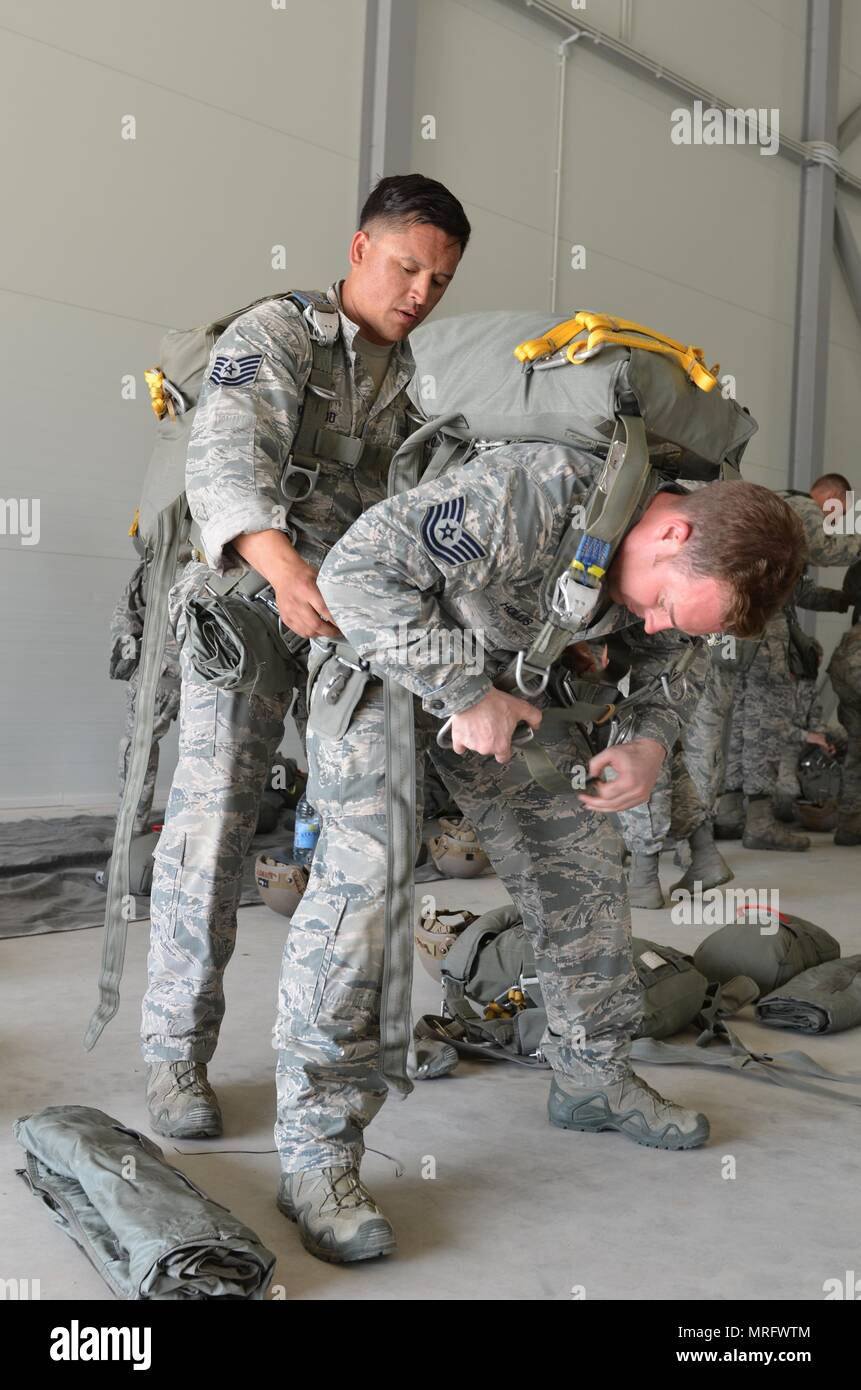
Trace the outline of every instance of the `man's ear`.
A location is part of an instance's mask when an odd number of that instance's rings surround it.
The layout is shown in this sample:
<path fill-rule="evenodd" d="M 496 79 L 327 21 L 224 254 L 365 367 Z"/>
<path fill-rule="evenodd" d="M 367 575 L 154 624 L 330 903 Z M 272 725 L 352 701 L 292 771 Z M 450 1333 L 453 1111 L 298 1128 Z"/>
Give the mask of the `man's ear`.
<path fill-rule="evenodd" d="M 693 529 L 691 524 L 684 516 L 672 515 L 663 520 L 657 539 L 666 557 L 677 554 L 689 539 Z"/>

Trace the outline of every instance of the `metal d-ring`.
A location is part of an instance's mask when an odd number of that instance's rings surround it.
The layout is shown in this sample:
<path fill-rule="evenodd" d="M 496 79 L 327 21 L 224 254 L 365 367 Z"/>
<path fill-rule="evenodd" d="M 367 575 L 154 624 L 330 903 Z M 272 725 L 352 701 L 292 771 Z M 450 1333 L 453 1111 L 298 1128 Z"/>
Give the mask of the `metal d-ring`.
<path fill-rule="evenodd" d="M 673 682 L 680 679 L 681 685 L 680 693 L 676 695 L 672 693 L 672 685 L 670 677 L 665 672 L 661 677 L 661 684 L 662 690 L 667 701 L 672 704 L 682 703 L 687 693 L 688 687 L 686 675 L 682 673 L 677 676 L 673 677 Z"/>
<path fill-rule="evenodd" d="M 517 656 L 515 668 L 515 678 L 518 689 L 525 698 L 533 699 L 544 693 L 547 687 L 550 673 L 548 668 L 538 674 L 538 683 L 532 687 L 528 685 L 523 676 L 526 652 L 521 650 Z"/>

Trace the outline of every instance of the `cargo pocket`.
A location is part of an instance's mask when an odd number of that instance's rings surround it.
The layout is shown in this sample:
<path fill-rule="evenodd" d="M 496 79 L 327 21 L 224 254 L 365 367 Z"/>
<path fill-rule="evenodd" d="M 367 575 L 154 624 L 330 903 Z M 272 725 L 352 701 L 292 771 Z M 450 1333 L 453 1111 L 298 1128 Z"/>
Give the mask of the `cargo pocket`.
<path fill-rule="evenodd" d="M 307 1022 L 312 1023 L 317 1020 L 325 993 L 339 927 L 347 902 L 347 898 L 338 898 L 328 903 L 320 902 L 315 904 L 317 919 L 314 929 L 304 926 L 300 940 L 293 942 L 295 952 L 294 961 L 298 958 L 305 967 L 308 992 L 302 1008 Z"/>
<path fill-rule="evenodd" d="M 155 863 L 151 900 L 151 910 L 159 914 L 163 932 L 173 938 L 175 934 L 186 844 L 186 832 L 170 834 L 163 830 L 153 856 Z"/>

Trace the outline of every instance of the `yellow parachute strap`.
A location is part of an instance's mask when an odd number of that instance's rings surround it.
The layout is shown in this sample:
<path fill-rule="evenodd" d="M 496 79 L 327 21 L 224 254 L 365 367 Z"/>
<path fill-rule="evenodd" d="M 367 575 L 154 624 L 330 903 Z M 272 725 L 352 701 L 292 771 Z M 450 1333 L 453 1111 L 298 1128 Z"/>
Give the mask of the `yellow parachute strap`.
<path fill-rule="evenodd" d="M 572 318 L 557 325 L 540 338 L 528 340 L 514 349 L 515 356 L 522 362 L 535 361 L 567 347 L 566 358 L 575 365 L 587 360 L 605 346 L 620 346 L 661 353 L 676 361 L 698 388 L 708 392 L 718 384 L 719 363 L 708 368 L 702 348 L 684 344 L 645 326 L 621 318 L 581 311 Z"/>
<path fill-rule="evenodd" d="M 152 407 L 157 419 L 162 420 L 166 414 L 175 422 L 176 414 L 173 402 L 164 389 L 165 378 L 163 372 L 158 368 L 144 370 L 144 378 L 148 388 Z"/>
<path fill-rule="evenodd" d="M 139 528 L 139 508 L 136 508 L 128 531 L 129 537 L 133 538 L 137 536 Z"/>

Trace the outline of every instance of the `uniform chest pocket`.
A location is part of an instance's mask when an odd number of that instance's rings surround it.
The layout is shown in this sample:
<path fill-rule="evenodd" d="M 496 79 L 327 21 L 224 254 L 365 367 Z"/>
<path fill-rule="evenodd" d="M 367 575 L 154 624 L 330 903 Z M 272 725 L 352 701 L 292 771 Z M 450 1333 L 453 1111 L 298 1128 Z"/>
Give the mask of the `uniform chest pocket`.
<path fill-rule="evenodd" d="M 343 659 L 333 652 L 319 666 L 309 680 L 308 695 L 308 730 L 325 739 L 340 740 L 346 734 L 357 706 L 372 676 L 369 669 L 361 669 L 353 657 Z"/>

